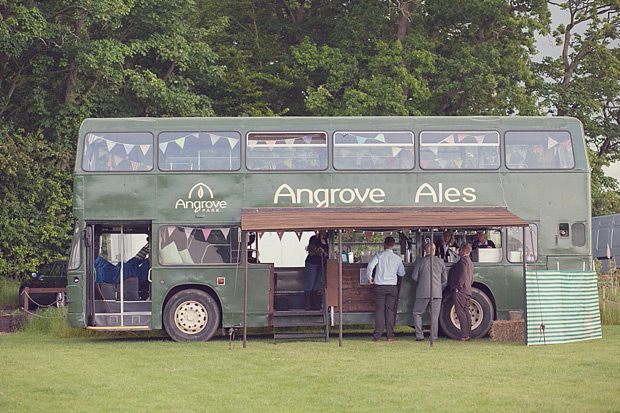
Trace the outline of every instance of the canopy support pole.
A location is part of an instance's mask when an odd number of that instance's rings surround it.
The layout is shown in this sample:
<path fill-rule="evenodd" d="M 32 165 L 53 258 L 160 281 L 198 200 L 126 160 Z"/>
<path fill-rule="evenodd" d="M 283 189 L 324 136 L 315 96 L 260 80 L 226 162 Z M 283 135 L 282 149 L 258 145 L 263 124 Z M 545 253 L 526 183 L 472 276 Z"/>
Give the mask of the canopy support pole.
<path fill-rule="evenodd" d="M 339 280 L 338 297 L 339 319 L 339 347 L 342 347 L 343 337 L 343 303 L 342 288 L 343 290 L 342 283 L 342 251 L 343 253 L 342 246 L 342 230 L 339 230 L 339 256 L 338 254 L 339 270 L 338 278 Z"/>
<path fill-rule="evenodd" d="M 526 345 L 528 344 L 527 337 L 527 302 L 526 279 L 526 236 L 526 227 L 522 227 L 523 245 L 522 261 L 523 269 L 523 290 L 524 288 L 523 295 L 523 305 L 524 309 L 523 313 L 524 317 L 524 344 Z"/>
<path fill-rule="evenodd" d="M 431 349 L 433 346 L 433 335 L 434 331 L 433 327 L 434 315 L 434 309 L 433 286 L 433 263 L 434 255 L 433 251 L 435 232 L 435 228 L 431 228 L 431 233 L 430 258 L 430 313 L 431 317 L 429 342 Z"/>
<path fill-rule="evenodd" d="M 247 336 L 247 298 L 248 276 L 248 233 L 246 230 L 243 234 L 243 238 L 244 246 L 243 250 L 244 266 L 244 279 L 243 302 L 243 348 L 246 348 Z"/>

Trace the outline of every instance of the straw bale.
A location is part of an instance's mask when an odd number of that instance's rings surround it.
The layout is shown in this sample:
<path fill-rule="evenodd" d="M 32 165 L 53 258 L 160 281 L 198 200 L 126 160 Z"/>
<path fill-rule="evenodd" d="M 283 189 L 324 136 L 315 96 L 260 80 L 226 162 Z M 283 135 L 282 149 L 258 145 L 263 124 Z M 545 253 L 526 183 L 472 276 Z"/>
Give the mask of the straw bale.
<path fill-rule="evenodd" d="M 498 320 L 493 322 L 490 333 L 491 341 L 498 341 L 502 342 L 511 341 L 523 341 L 525 332 L 524 324 L 524 320 Z"/>

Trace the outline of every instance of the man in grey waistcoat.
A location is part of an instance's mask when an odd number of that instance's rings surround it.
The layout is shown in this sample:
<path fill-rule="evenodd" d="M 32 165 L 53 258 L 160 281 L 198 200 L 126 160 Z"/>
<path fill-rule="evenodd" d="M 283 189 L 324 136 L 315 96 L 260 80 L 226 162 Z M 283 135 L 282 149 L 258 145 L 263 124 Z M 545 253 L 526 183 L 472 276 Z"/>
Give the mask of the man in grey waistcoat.
<path fill-rule="evenodd" d="M 422 327 L 422 316 L 431 301 L 433 306 L 432 310 L 433 318 L 431 322 L 432 341 L 436 341 L 438 332 L 438 323 L 440 310 L 441 306 L 442 292 L 447 284 L 447 274 L 445 265 L 443 259 L 434 256 L 436 247 L 431 243 L 427 243 L 424 248 L 426 255 L 415 262 L 412 276 L 417 285 L 415 300 L 413 310 L 413 316 L 415 328 L 416 341 L 422 341 L 424 338 Z M 432 274 L 432 297 L 431 294 L 431 272 Z"/>

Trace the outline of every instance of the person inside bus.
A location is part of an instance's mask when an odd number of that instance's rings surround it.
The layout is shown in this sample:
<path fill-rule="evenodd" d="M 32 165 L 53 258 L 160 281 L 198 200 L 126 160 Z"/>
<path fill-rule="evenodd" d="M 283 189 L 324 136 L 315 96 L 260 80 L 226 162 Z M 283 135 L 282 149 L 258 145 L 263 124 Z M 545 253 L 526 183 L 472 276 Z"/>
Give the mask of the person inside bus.
<path fill-rule="evenodd" d="M 448 276 L 450 289 L 454 303 L 455 311 L 460 324 L 461 336 L 457 341 L 467 341 L 471 340 L 471 315 L 469 309 L 469 299 L 471 299 L 473 279 L 473 264 L 469 256 L 472 250 L 471 246 L 466 241 L 460 245 L 459 250 L 460 259 L 450 270 Z"/>
<path fill-rule="evenodd" d="M 452 255 L 456 255 L 456 249 L 458 249 L 458 246 L 454 240 L 453 233 L 450 231 L 444 231 L 441 238 L 435 242 L 435 256 L 442 258 L 446 262 L 451 262 Z M 450 249 L 453 248 L 453 250 Z"/>
<path fill-rule="evenodd" d="M 471 246 L 473 251 L 474 250 L 480 248 L 496 248 L 496 246 L 493 241 L 487 239 L 486 231 L 477 231 L 477 239 L 473 241 L 472 246 Z"/>
<path fill-rule="evenodd" d="M 306 277 L 305 298 L 305 310 L 319 309 L 316 304 L 318 301 L 318 289 L 320 284 L 319 280 L 323 280 L 325 264 L 325 260 L 328 256 L 328 247 L 326 239 L 326 231 L 321 230 L 310 238 L 309 243 L 306 249 L 308 254 L 305 260 L 305 273 Z"/>

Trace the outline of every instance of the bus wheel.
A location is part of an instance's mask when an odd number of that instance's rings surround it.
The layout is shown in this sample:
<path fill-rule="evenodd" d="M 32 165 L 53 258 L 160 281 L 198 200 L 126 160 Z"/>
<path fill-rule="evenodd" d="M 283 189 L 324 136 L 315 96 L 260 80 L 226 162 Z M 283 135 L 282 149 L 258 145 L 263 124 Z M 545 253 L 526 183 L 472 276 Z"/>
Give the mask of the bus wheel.
<path fill-rule="evenodd" d="M 472 287 L 472 295 L 469 304 L 469 309 L 471 316 L 471 325 L 472 323 L 471 334 L 472 338 L 484 337 L 489 332 L 493 319 L 494 310 L 492 302 L 486 294 L 480 290 Z M 441 328 L 446 335 L 451 338 L 456 339 L 460 337 L 460 324 L 457 317 L 453 301 L 451 298 L 447 300 L 443 300 L 440 318 L 440 324 Z"/>
<path fill-rule="evenodd" d="M 167 333 L 174 341 L 206 341 L 212 338 L 219 326 L 221 317 L 219 308 L 216 301 L 208 294 L 203 291 L 195 289 L 187 289 L 178 292 L 171 297 L 164 308 L 163 321 L 164 326 Z"/>

